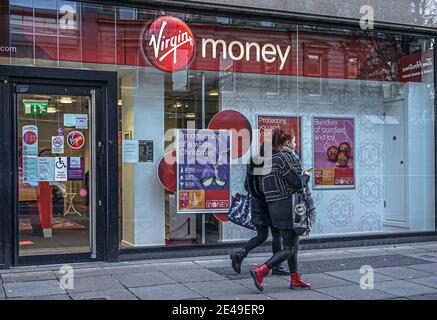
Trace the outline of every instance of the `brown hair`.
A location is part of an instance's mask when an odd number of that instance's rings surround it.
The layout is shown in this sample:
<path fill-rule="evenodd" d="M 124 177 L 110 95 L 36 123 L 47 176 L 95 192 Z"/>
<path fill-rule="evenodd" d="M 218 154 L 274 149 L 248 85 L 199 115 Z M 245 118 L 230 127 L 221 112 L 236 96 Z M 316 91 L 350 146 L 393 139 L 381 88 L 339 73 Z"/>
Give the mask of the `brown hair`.
<path fill-rule="evenodd" d="M 294 132 L 291 130 L 284 130 L 280 128 L 276 128 L 273 132 L 272 137 L 272 146 L 275 151 L 281 151 L 281 150 L 287 142 L 287 141 L 291 141 L 295 136 Z"/>

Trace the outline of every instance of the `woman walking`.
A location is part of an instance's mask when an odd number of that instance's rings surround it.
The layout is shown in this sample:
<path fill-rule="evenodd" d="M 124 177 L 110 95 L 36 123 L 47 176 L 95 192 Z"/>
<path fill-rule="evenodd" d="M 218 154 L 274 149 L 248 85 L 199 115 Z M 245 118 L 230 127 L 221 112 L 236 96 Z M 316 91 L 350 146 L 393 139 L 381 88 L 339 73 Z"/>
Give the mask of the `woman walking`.
<path fill-rule="evenodd" d="M 303 186 L 307 184 L 309 180 L 309 172 L 303 172 L 302 162 L 294 150 L 295 146 L 295 136 L 293 132 L 275 129 L 272 138 L 272 155 L 270 161 L 268 174 L 262 176 L 261 179 L 262 192 L 268 205 L 268 209 L 273 227 L 279 229 L 281 233 L 283 248 L 277 252 L 260 267 L 250 270 L 251 275 L 258 290 L 263 292 L 263 279 L 269 273 L 271 269 L 287 260 L 290 272 L 291 279 L 290 288 L 310 288 L 310 283 L 303 281 L 299 272 L 297 259 L 298 251 L 298 235 L 293 229 L 293 218 L 291 206 L 291 195 L 296 192 L 300 192 Z"/>
<path fill-rule="evenodd" d="M 231 265 L 235 272 L 240 273 L 241 271 L 241 265 L 243 261 L 247 256 L 249 252 L 260 245 L 267 240 L 269 228 L 270 228 L 272 235 L 272 252 L 275 253 L 281 251 L 282 247 L 279 229 L 272 226 L 271 220 L 268 211 L 268 206 L 264 196 L 261 190 L 261 176 L 253 171 L 264 166 L 263 165 L 262 161 L 264 146 L 261 146 L 260 157 L 256 156 L 252 158 L 247 166 L 246 177 L 244 185 L 246 191 L 250 193 L 251 197 L 251 222 L 256 228 L 257 235 L 250 239 L 246 245 L 239 251 L 231 254 L 230 256 L 232 263 Z M 290 273 L 285 266 L 281 264 L 279 264 L 272 269 L 272 274 L 277 275 L 287 275 Z"/>

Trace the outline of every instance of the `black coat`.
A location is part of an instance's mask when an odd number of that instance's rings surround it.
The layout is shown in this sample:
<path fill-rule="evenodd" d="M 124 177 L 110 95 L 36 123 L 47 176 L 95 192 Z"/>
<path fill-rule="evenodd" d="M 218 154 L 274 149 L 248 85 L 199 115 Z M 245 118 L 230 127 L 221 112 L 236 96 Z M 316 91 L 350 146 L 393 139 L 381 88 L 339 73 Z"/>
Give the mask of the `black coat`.
<path fill-rule="evenodd" d="M 252 158 L 247 166 L 245 183 L 244 184 L 246 191 L 250 193 L 251 197 L 251 221 L 253 225 L 258 226 L 267 226 L 271 225 L 271 220 L 269 214 L 269 208 L 261 189 L 261 176 L 255 175 L 253 173 L 254 168 L 257 167 Z"/>
<path fill-rule="evenodd" d="M 302 186 L 306 186 L 309 180 L 309 176 L 303 173 L 303 167 L 301 161 L 295 152 L 283 151 L 273 154 L 271 164 L 272 166 L 269 174 L 262 177 L 262 188 L 267 201 L 272 225 L 276 228 L 283 229 L 293 229 L 293 217 L 291 207 L 291 194 L 297 192 L 302 192 Z"/>

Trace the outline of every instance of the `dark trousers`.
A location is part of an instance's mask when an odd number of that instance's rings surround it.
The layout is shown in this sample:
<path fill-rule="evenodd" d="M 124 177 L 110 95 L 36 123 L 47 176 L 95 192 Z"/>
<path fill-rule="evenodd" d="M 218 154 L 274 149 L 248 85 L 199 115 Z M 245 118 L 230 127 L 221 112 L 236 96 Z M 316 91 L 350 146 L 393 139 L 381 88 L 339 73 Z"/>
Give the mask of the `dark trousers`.
<path fill-rule="evenodd" d="M 287 260 L 290 272 L 294 273 L 298 272 L 297 253 L 298 255 L 298 245 L 299 237 L 293 229 L 281 229 L 280 231 L 282 238 L 283 249 L 273 254 L 273 255 L 266 263 L 270 270 L 274 267 Z"/>
<path fill-rule="evenodd" d="M 243 248 L 241 253 L 245 258 L 249 252 L 253 249 L 257 247 L 267 240 L 268 234 L 269 226 L 260 226 L 256 226 L 257 235 L 249 240 L 247 244 Z M 281 242 L 281 235 L 279 229 L 270 226 L 270 229 L 272 234 L 272 252 L 275 253 L 281 251 L 282 247 Z"/>

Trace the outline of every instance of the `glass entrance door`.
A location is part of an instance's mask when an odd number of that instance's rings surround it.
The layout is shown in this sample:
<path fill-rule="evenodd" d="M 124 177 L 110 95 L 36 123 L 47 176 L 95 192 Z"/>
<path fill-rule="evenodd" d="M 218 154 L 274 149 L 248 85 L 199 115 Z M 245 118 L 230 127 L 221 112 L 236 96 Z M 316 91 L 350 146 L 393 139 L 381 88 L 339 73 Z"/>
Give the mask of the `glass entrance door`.
<path fill-rule="evenodd" d="M 16 94 L 18 153 L 18 252 L 19 256 L 58 254 L 89 253 L 95 257 L 95 221 L 94 198 L 95 186 L 93 116 L 95 102 L 94 91 L 90 89 L 48 86 L 30 86 L 17 87 Z"/>

